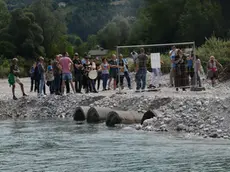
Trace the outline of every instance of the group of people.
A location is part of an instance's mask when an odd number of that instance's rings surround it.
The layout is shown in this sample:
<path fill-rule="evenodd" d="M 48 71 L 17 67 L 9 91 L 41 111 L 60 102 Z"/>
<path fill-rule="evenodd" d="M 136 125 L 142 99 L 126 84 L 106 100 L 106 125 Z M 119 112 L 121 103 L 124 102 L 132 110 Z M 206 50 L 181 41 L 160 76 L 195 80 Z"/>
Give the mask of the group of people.
<path fill-rule="evenodd" d="M 172 87 L 176 87 L 177 92 L 181 87 L 183 91 L 185 91 L 187 86 L 192 85 L 196 85 L 196 82 L 199 87 L 202 87 L 201 74 L 205 74 L 202 66 L 201 61 L 198 55 L 194 55 L 192 52 L 191 55 L 185 55 L 181 49 L 177 49 L 174 45 L 171 51 L 170 50 L 169 54 L 171 61 L 170 80 L 170 84 Z M 214 56 L 211 56 L 209 61 L 207 63 L 207 79 L 210 79 L 213 87 L 215 84 L 215 80 L 217 79 L 218 75 L 218 67 L 222 67 L 222 65 L 216 60 Z"/>
<path fill-rule="evenodd" d="M 42 97 L 46 96 L 46 84 L 49 88 L 50 94 L 63 95 L 66 87 L 66 93 L 70 93 L 70 85 L 74 93 L 82 93 L 83 88 L 87 94 L 88 92 L 97 93 L 100 89 L 101 81 L 102 79 L 102 91 L 110 90 L 112 87 L 115 91 L 119 86 L 122 90 L 124 87 L 124 77 L 127 81 L 128 88 L 132 90 L 129 72 L 128 62 L 121 53 L 118 58 L 114 53 L 109 61 L 105 58 L 100 59 L 98 58 L 93 58 L 85 54 L 84 58 L 80 60 L 79 54 L 75 52 L 73 59 L 70 58 L 68 53 L 67 52 L 58 55 L 46 65 L 43 57 L 39 57 L 38 61 L 31 67 L 30 76 L 31 74 L 31 92 L 34 91 L 38 93 L 38 97 Z M 200 75 L 203 71 L 200 59 L 197 55 L 191 54 L 190 56 L 186 56 L 181 50 L 173 46 L 169 54 L 171 60 L 170 81 L 171 86 L 176 87 L 177 92 L 181 87 L 184 91 L 187 85 L 188 86 L 197 82 L 201 88 L 201 79 Z M 136 84 L 136 92 L 144 91 L 146 87 L 146 81 L 148 57 L 145 53 L 144 48 L 141 48 L 139 54 L 135 52 L 130 53 L 134 62 L 136 74 L 135 78 Z M 24 87 L 18 76 L 20 72 L 17 63 L 19 59 L 13 58 L 8 79 L 12 87 L 13 99 L 18 99 L 15 95 L 15 83 L 19 84 L 21 88 L 23 96 L 27 96 L 24 91 Z M 207 64 L 208 77 L 211 79 L 213 85 L 215 84 L 215 80 L 217 77 L 217 68 L 222 65 L 212 56 L 211 57 Z M 159 81 L 157 86 L 154 82 L 157 76 L 161 75 L 161 69 L 152 69 L 152 80 L 150 86 L 147 88 L 155 88 L 160 86 Z M 93 71 L 97 76 L 93 78 L 89 74 Z"/>
<path fill-rule="evenodd" d="M 124 88 L 124 79 L 126 77 L 129 89 L 131 89 L 131 82 L 128 67 L 128 63 L 126 59 L 124 59 L 122 54 L 119 55 L 119 59 L 116 59 L 116 55 L 113 54 L 110 60 L 108 60 L 105 58 L 100 59 L 98 58 L 92 58 L 87 55 L 82 59 L 80 59 L 79 54 L 75 52 L 73 59 L 70 59 L 68 53 L 60 54 L 55 56 L 57 57 L 47 65 L 47 68 L 45 68 L 44 58 L 40 57 L 38 61 L 31 67 L 30 76 L 31 74 L 31 93 L 33 90 L 38 92 L 38 96 L 42 97 L 46 95 L 45 84 L 50 87 L 50 93 L 53 94 L 60 95 L 64 93 L 65 86 L 68 94 L 70 91 L 70 84 L 74 93 L 82 93 L 82 89 L 84 89 L 86 93 L 92 92 L 97 94 L 100 89 L 101 81 L 102 80 L 103 91 L 110 90 L 111 88 L 111 82 L 113 82 L 113 89 L 115 90 L 120 83 L 121 88 Z M 96 71 L 97 77 L 92 79 L 89 75 L 91 71 Z M 97 84 L 97 89 L 95 88 Z"/>

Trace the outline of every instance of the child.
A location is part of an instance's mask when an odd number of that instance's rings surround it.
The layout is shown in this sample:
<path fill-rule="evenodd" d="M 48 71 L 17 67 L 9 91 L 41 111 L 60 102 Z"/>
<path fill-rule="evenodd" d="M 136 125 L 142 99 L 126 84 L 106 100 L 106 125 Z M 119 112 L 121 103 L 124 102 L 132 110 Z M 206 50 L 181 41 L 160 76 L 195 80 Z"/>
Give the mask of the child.
<path fill-rule="evenodd" d="M 50 94 L 53 94 L 54 92 L 54 78 L 52 65 L 52 61 L 51 61 L 49 66 L 47 67 L 46 78 L 47 82 L 47 86 L 49 86 L 50 92 Z"/>

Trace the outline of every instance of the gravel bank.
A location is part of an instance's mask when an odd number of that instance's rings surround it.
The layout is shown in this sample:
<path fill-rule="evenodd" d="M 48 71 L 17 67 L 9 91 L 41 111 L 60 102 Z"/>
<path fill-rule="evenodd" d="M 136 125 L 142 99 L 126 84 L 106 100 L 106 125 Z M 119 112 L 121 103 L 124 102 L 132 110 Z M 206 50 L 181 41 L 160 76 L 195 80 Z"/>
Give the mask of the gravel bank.
<path fill-rule="evenodd" d="M 227 139 L 230 138 L 230 129 L 229 125 L 230 119 L 229 115 L 230 111 L 230 90 L 229 88 L 230 82 L 221 84 L 214 88 L 205 83 L 206 91 L 198 92 L 193 92 L 189 91 L 183 92 L 181 91 L 177 92 L 172 88 L 163 87 L 160 92 L 152 92 L 136 93 L 132 90 L 124 90 L 125 94 L 116 94 L 116 91 L 101 92 L 98 94 L 91 94 L 85 95 L 71 94 L 64 96 L 48 96 L 42 99 L 38 99 L 35 93 L 31 93 L 28 97 L 21 98 L 17 101 L 11 100 L 10 90 L 6 82 L 2 79 L 1 84 L 3 88 L 0 94 L 0 119 L 7 119 L 11 118 L 28 119 L 65 118 L 72 118 L 75 108 L 80 105 L 86 105 L 102 107 L 107 107 L 118 110 L 134 110 L 144 114 L 148 110 L 155 110 L 157 113 L 157 117 L 144 121 L 143 125 L 138 125 L 137 129 L 148 131 L 169 132 L 173 132 L 177 131 L 181 132 L 190 133 L 204 137 L 223 138 Z M 28 79 L 24 79 L 26 86 L 29 81 Z"/>

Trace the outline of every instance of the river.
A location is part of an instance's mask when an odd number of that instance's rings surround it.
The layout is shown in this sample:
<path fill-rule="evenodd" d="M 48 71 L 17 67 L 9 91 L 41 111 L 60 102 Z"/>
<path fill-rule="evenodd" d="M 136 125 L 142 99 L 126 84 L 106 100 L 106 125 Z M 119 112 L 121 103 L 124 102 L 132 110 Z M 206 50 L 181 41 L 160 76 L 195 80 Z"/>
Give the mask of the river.
<path fill-rule="evenodd" d="M 158 134 L 150 132 L 137 131 L 129 127 L 121 128 L 108 128 L 101 124 L 97 125 L 79 124 L 73 121 L 65 120 L 49 120 L 43 121 L 39 120 L 29 121 L 0 121 L 0 172 L 9 172 L 30 171 L 41 172 L 45 171 L 50 172 L 144 172 L 209 172 L 225 172 L 230 171 L 230 150 L 229 141 L 223 140 L 197 139 L 187 139 L 177 136 L 171 136 L 168 134 Z"/>

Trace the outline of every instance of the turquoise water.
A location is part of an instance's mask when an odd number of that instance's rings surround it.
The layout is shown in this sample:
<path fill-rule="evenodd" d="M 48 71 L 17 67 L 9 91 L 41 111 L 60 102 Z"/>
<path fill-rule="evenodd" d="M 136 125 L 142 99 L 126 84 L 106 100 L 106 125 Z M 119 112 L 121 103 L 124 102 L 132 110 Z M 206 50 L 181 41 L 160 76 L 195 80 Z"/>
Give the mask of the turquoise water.
<path fill-rule="evenodd" d="M 148 132 L 137 131 L 131 128 L 121 128 L 109 129 L 102 124 L 98 125 L 77 124 L 72 121 L 2 121 L 0 124 L 0 171 L 9 172 L 32 171 L 41 172 L 45 171 L 52 172 L 71 172 L 75 171 L 80 172 L 188 172 L 192 171 L 197 172 L 217 172 L 222 171 L 226 172 L 230 171 L 230 141 L 218 140 L 184 139 L 174 136 L 165 135 Z"/>

